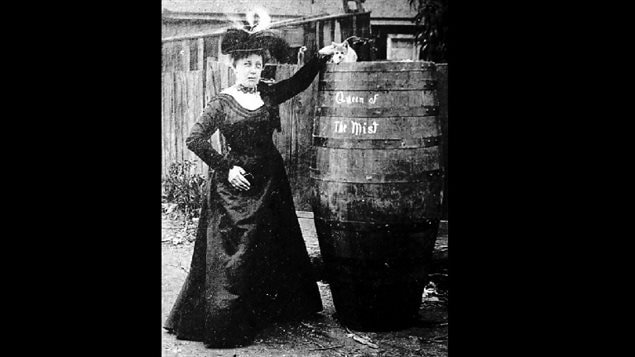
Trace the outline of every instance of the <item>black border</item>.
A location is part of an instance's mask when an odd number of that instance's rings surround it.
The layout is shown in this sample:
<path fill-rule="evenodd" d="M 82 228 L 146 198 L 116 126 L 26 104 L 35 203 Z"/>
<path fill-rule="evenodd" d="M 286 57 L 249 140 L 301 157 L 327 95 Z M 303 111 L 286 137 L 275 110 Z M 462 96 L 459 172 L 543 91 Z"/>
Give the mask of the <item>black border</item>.
<path fill-rule="evenodd" d="M 21 319 L 30 327 L 20 332 L 32 341 L 30 346 L 64 350 L 65 355 L 95 355 L 161 356 L 161 242 L 161 128 L 159 119 L 161 111 L 161 1 L 149 3 L 83 4 L 66 7 L 60 3 L 36 22 L 41 31 L 32 44 L 40 55 L 36 60 L 39 70 L 30 86 L 41 89 L 27 109 L 19 136 L 30 153 L 24 156 L 36 169 L 35 185 L 22 184 L 22 190 L 35 190 L 36 194 L 28 211 L 30 221 L 26 229 L 29 245 L 22 263 L 35 270 L 24 279 L 35 288 L 27 312 L 33 316 Z"/>

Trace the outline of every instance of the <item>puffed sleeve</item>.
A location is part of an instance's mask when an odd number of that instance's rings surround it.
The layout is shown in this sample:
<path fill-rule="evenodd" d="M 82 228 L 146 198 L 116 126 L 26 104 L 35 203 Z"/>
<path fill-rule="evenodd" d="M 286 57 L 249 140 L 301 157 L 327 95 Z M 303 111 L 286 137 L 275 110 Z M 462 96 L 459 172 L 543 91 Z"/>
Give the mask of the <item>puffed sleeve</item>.
<path fill-rule="evenodd" d="M 292 77 L 278 82 L 269 86 L 264 94 L 270 96 L 272 105 L 276 105 L 284 102 L 308 88 L 315 77 L 324 66 L 328 60 L 328 56 L 324 56 L 324 57 L 317 55 L 296 72 Z"/>
<path fill-rule="evenodd" d="M 220 100 L 214 97 L 207 105 L 198 119 L 191 129 L 189 135 L 186 139 L 186 144 L 189 150 L 193 152 L 206 164 L 215 171 L 226 174 L 233 165 L 231 161 L 226 157 L 217 152 L 212 146 L 210 142 L 211 136 L 220 126 L 223 122 L 225 117 Z"/>

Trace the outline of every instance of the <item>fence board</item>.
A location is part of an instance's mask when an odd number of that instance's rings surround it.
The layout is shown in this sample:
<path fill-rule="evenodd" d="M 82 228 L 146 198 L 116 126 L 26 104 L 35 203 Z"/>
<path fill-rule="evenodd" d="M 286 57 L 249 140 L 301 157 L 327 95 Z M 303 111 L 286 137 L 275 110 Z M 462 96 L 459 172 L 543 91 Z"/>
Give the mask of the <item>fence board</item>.
<path fill-rule="evenodd" d="M 172 48 L 169 54 L 170 62 L 170 66 L 168 70 L 173 72 L 177 71 L 181 69 L 181 64 L 182 58 L 180 55 L 180 53 L 182 49 L 182 45 L 180 41 L 177 41 L 172 44 Z"/>
<path fill-rule="evenodd" d="M 305 36 L 305 45 L 307 49 L 305 53 L 305 63 L 309 61 L 313 58 L 313 54 L 317 52 L 319 49 L 316 36 L 316 31 L 317 23 L 307 23 L 303 25 L 303 29 Z"/>
<path fill-rule="evenodd" d="M 220 84 L 218 76 L 218 62 L 214 61 L 212 57 L 208 57 L 206 63 L 206 74 L 205 89 L 205 105 L 219 92 Z"/>
<path fill-rule="evenodd" d="M 334 41 L 337 43 L 341 43 L 344 38 L 342 38 L 341 21 L 342 20 L 338 19 L 335 22 L 335 24 L 334 29 L 335 27 L 334 34 Z"/>
<path fill-rule="evenodd" d="M 205 104 L 209 103 L 210 100 L 220 92 L 220 70 L 218 61 L 214 61 L 212 57 L 208 57 L 207 60 L 206 74 L 205 93 Z M 218 131 L 213 134 L 211 139 L 211 143 L 214 149 L 219 152 L 222 152 L 220 142 Z"/>
<path fill-rule="evenodd" d="M 291 144 L 291 137 L 290 132 L 293 118 L 291 111 L 294 98 L 292 98 L 279 106 L 281 128 L 281 132 L 274 132 L 273 139 L 274 143 L 280 152 L 285 164 L 289 161 L 291 152 L 290 148 Z M 288 65 L 278 65 L 276 71 L 276 76 L 275 78 L 277 82 L 290 77 L 290 74 L 293 69 Z"/>
<path fill-rule="evenodd" d="M 186 83 L 185 74 L 183 71 L 175 72 L 175 133 L 174 144 L 176 148 L 176 159 L 179 163 L 184 161 L 184 139 L 183 134 L 184 120 L 187 108 L 186 97 L 187 84 Z"/>
<path fill-rule="evenodd" d="M 221 91 L 226 88 L 230 87 L 233 83 L 234 82 L 233 77 L 233 71 L 231 71 L 230 67 L 220 64 L 221 74 Z"/>
<path fill-rule="evenodd" d="M 448 63 L 442 63 L 437 65 L 437 82 L 439 105 L 439 117 L 441 133 L 441 146 L 440 144 L 442 159 L 441 164 L 445 171 L 444 182 L 442 208 L 442 219 L 448 220 L 448 150 L 448 68 Z"/>
<path fill-rule="evenodd" d="M 170 110 L 169 135 L 169 145 L 171 154 L 170 155 L 171 162 L 176 162 L 177 160 L 176 135 L 176 104 L 175 81 L 175 74 L 171 73 L 171 85 L 172 87 L 171 92 L 172 98 L 172 102 Z"/>
<path fill-rule="evenodd" d="M 318 84 L 319 80 L 318 76 L 307 89 L 295 97 L 294 114 L 294 126 L 293 133 L 294 149 L 293 156 L 295 160 L 292 190 L 296 209 L 304 211 L 312 211 L 311 205 L 312 191 L 313 186 L 310 176 L 310 169 L 315 153 L 312 144 L 312 137 L 314 117 L 314 109 L 316 102 Z"/>
<path fill-rule="evenodd" d="M 162 98 L 161 121 L 161 131 L 162 135 L 161 139 L 162 167 L 162 177 L 165 176 L 167 159 L 165 155 L 167 151 L 166 138 L 167 131 L 166 108 L 168 100 L 165 93 L 166 89 L 165 81 L 167 76 L 166 73 L 162 73 Z"/>
<path fill-rule="evenodd" d="M 190 40 L 184 40 L 180 42 L 182 42 L 181 58 L 182 67 L 178 70 L 185 71 L 189 71 L 190 69 L 190 65 L 191 59 L 190 57 L 191 53 L 190 44 Z"/>
<path fill-rule="evenodd" d="M 167 174 L 168 165 L 175 160 L 175 153 L 171 138 L 173 134 L 174 110 L 173 111 L 174 97 L 174 74 L 167 72 L 162 74 L 162 128 L 163 138 L 162 142 L 163 154 L 163 175 Z"/>
<path fill-rule="evenodd" d="M 162 72 L 164 73 L 169 71 L 169 51 L 172 45 L 171 43 L 163 43 L 162 46 Z"/>
<path fill-rule="evenodd" d="M 354 34 L 352 27 L 352 23 L 351 19 L 347 18 L 339 19 L 340 23 L 340 28 L 341 40 L 337 42 L 339 42 L 343 41 L 348 38 Z"/>
<path fill-rule="evenodd" d="M 196 69 L 199 70 L 204 71 L 204 58 L 205 60 L 204 53 L 204 45 L 205 43 L 203 38 L 199 38 L 196 42 L 197 46 L 197 65 Z"/>
<path fill-rule="evenodd" d="M 208 37 L 204 38 L 204 57 L 207 58 L 211 58 L 215 60 L 218 60 L 218 56 L 219 46 L 220 41 L 218 36 L 213 36 L 215 37 Z"/>
<path fill-rule="evenodd" d="M 189 133 L 190 129 L 196 122 L 203 108 L 203 82 L 204 70 L 194 71 L 186 72 L 187 92 L 187 111 L 186 120 L 187 124 L 184 128 L 184 137 L 186 138 Z M 205 172 L 204 164 L 194 153 L 187 149 L 186 150 L 186 159 L 195 163 L 197 163 L 192 170 L 200 174 L 204 174 Z"/>

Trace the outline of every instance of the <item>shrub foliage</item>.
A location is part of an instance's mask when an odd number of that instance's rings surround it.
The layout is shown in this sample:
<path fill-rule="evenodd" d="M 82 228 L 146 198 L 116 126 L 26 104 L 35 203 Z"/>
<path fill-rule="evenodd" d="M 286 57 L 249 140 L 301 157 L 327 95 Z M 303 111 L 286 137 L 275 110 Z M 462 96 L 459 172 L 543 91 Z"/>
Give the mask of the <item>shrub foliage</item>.
<path fill-rule="evenodd" d="M 186 160 L 183 162 L 175 162 L 170 165 L 168 169 L 168 174 L 163 178 L 162 193 L 163 202 L 176 204 L 176 209 L 188 219 L 198 217 L 199 212 L 204 194 L 204 190 L 205 178 L 197 173 L 192 173 L 192 169 L 197 163 Z"/>

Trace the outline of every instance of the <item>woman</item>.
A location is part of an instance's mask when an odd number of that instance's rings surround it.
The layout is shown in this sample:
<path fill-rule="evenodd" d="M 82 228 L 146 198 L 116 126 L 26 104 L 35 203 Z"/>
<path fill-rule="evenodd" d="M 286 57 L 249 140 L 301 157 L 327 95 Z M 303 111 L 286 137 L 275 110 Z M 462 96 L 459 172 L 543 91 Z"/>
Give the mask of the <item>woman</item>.
<path fill-rule="evenodd" d="M 206 198 L 202 206 L 190 271 L 164 327 L 180 339 L 203 341 L 207 347 L 223 348 L 249 345 L 261 329 L 271 322 L 301 319 L 322 311 L 322 304 L 295 212 L 291 191 L 281 156 L 272 140 L 273 129 L 279 128 L 278 105 L 306 89 L 333 52 L 330 46 L 323 49 L 291 78 L 270 85 L 260 82 L 264 62 L 263 53 L 283 57 L 287 44 L 270 31 L 251 33 L 239 30 L 228 30 L 221 44 L 222 53 L 231 55 L 236 83 L 210 100 L 186 141 L 188 147 L 210 167 L 210 174 L 205 188 Z M 219 128 L 229 148 L 227 155 L 221 155 L 212 148 L 208 138 Z"/>

